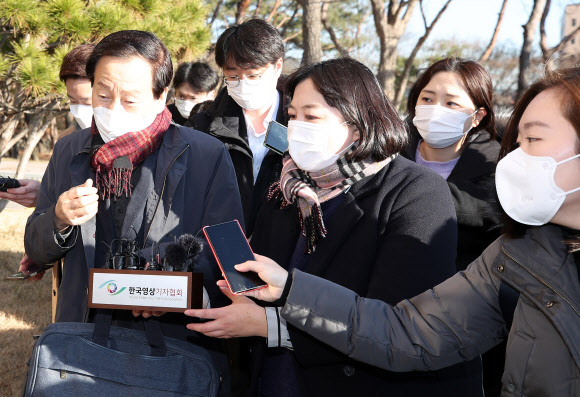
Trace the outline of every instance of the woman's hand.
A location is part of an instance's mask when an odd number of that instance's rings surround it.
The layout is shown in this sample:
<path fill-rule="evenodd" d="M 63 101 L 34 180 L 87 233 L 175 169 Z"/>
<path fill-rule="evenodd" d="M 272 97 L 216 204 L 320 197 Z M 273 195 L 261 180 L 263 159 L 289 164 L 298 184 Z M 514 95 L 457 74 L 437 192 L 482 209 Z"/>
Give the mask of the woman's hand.
<path fill-rule="evenodd" d="M 192 317 L 198 317 L 204 319 L 212 319 L 213 321 L 202 323 L 191 323 L 187 325 L 188 329 L 199 332 L 207 336 L 219 338 L 227 338 L 257 336 L 267 337 L 267 324 L 265 310 L 247 297 L 238 295 L 232 295 L 224 281 L 220 281 L 218 284 L 222 292 L 232 301 L 231 305 L 225 307 L 212 309 L 194 309 L 186 310 L 185 314 Z"/>
<path fill-rule="evenodd" d="M 7 192 L 0 192 L 0 198 L 7 199 L 14 202 L 26 207 L 35 207 L 37 202 L 38 192 L 40 188 L 40 182 L 34 180 L 24 179 L 20 179 L 19 182 L 21 186 L 17 188 L 7 189 Z"/>
<path fill-rule="evenodd" d="M 268 286 L 264 288 L 249 291 L 244 293 L 244 295 L 253 297 L 260 300 L 272 302 L 280 298 L 284 289 L 288 276 L 288 272 L 277 264 L 277 263 L 267 257 L 255 254 L 256 261 L 249 261 L 236 265 L 235 269 L 241 272 L 252 271 L 256 272 L 260 278 L 268 284 Z"/>

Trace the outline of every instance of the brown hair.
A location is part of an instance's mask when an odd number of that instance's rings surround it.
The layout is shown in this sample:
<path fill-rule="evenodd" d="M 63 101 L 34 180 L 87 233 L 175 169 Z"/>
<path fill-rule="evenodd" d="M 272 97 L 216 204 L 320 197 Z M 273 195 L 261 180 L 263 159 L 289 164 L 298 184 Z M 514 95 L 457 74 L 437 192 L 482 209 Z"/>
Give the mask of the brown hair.
<path fill-rule="evenodd" d="M 576 151 L 580 153 L 580 67 L 576 67 L 552 71 L 548 71 L 545 76 L 533 84 L 525 91 L 516 104 L 511 117 L 507 125 L 503 136 L 499 156 L 500 160 L 510 152 L 518 147 L 517 141 L 519 123 L 525 111 L 534 98 L 542 92 L 549 89 L 554 89 L 558 97 L 564 118 L 570 122 L 575 130 L 579 140 Z M 514 237 L 521 236 L 527 227 L 506 216 L 505 231 L 508 235 Z M 570 246 L 573 242 L 577 250 L 580 246 L 580 238 L 566 241 Z"/>
<path fill-rule="evenodd" d="M 491 77 L 482 65 L 477 62 L 460 58 L 453 57 L 441 60 L 428 67 L 419 77 L 411 89 L 409 94 L 407 106 L 408 117 L 411 121 L 415 116 L 415 108 L 421 92 L 428 84 L 434 75 L 440 72 L 451 72 L 457 74 L 460 78 L 464 86 L 467 93 L 477 109 L 484 108 L 487 113 L 476 127 L 469 131 L 469 135 L 473 134 L 479 131 L 486 130 L 494 140 L 496 134 L 495 115 L 493 107 L 493 91 Z"/>
<path fill-rule="evenodd" d="M 90 44 L 86 44 L 76 47 L 64 56 L 60 70 L 59 77 L 62 82 L 66 82 L 66 79 L 71 78 L 84 78 L 88 79 L 86 72 L 86 66 L 89 58 L 96 45 Z"/>

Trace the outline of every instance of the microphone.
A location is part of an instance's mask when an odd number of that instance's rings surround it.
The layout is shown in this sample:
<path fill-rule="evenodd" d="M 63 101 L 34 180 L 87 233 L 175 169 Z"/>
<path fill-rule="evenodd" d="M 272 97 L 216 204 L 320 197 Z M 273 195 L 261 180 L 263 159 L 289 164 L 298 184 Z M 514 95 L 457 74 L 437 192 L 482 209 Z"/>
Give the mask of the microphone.
<path fill-rule="evenodd" d="M 166 271 L 182 271 L 183 268 L 187 259 L 187 252 L 185 248 L 181 245 L 177 243 L 171 243 L 165 248 L 164 269 Z"/>
<path fill-rule="evenodd" d="M 164 271 L 193 271 L 194 265 L 194 261 L 203 249 L 203 240 L 190 234 L 184 234 L 177 239 L 177 241 L 168 245 L 165 249 Z"/>

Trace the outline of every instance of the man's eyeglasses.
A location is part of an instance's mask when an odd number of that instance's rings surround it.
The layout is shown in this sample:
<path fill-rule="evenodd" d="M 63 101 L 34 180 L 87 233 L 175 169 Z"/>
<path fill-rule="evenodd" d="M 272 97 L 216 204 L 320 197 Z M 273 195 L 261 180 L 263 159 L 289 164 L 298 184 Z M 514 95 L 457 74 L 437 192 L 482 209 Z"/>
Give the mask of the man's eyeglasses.
<path fill-rule="evenodd" d="M 253 74 L 245 75 L 243 79 L 241 79 L 237 76 L 224 76 L 223 79 L 224 83 L 228 86 L 234 88 L 238 86 L 241 80 L 245 80 L 249 86 L 255 86 L 259 85 L 262 77 L 270 68 L 269 67 L 261 73 L 257 74 Z"/>

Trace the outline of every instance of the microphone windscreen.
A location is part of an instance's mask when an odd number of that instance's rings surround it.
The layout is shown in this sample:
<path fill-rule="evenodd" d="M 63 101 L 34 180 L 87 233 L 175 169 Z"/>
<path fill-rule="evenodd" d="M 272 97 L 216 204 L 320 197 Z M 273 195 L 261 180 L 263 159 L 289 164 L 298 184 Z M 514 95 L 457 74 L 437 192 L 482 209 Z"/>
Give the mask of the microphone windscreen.
<path fill-rule="evenodd" d="M 172 243 L 168 245 L 165 249 L 165 263 L 175 269 L 182 268 L 185 263 L 187 259 L 187 253 L 184 247 L 179 244 Z"/>
<path fill-rule="evenodd" d="M 197 238 L 190 234 L 184 234 L 179 237 L 178 243 L 185 249 L 187 257 L 190 258 L 194 257 L 202 251 L 203 247 L 203 239 Z"/>

